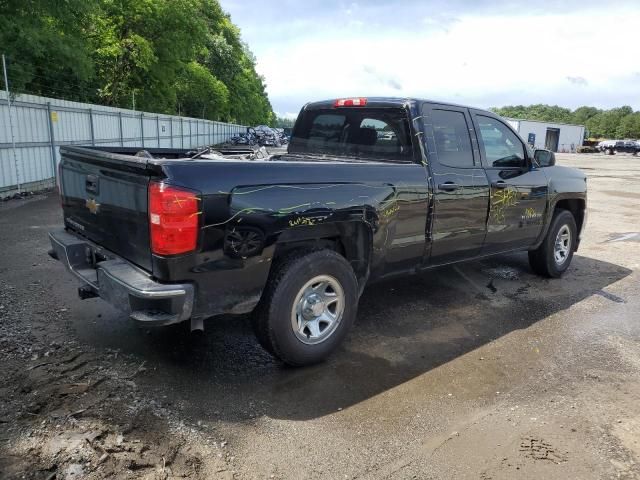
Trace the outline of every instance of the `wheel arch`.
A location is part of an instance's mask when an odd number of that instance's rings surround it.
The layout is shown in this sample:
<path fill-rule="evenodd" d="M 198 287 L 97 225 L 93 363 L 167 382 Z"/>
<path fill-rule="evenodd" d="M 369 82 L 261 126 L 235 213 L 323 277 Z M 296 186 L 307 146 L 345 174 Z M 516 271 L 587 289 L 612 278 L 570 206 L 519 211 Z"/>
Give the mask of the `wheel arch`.
<path fill-rule="evenodd" d="M 554 206 L 553 212 L 559 209 L 568 210 L 573 216 L 575 220 L 578 233 L 581 232 L 584 225 L 586 214 L 586 200 L 583 198 L 565 198 L 557 201 Z"/>
<path fill-rule="evenodd" d="M 543 242 L 548 232 L 554 216 L 558 210 L 567 210 L 573 215 L 576 222 L 578 237 L 575 246 L 575 251 L 577 251 L 581 237 L 587 218 L 586 195 L 582 194 L 577 195 L 568 193 L 558 195 L 550 205 L 544 227 L 537 240 L 530 250 L 537 249 Z"/>
<path fill-rule="evenodd" d="M 363 222 L 338 222 L 291 228 L 282 232 L 277 241 L 273 258 L 274 262 L 296 250 L 305 249 L 311 250 L 330 249 L 342 255 L 350 264 L 354 271 L 361 291 L 366 283 L 369 274 L 372 246 L 372 234 L 370 226 Z"/>

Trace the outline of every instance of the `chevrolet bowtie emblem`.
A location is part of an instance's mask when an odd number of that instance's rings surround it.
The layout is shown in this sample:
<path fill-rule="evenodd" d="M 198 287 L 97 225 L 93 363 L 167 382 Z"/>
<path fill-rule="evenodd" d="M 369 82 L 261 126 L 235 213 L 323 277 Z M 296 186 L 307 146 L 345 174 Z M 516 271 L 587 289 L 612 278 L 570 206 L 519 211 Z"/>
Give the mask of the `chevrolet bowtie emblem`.
<path fill-rule="evenodd" d="M 86 206 L 92 214 L 97 214 L 99 210 L 100 204 L 95 201 L 96 200 L 91 198 L 86 200 L 85 204 Z"/>

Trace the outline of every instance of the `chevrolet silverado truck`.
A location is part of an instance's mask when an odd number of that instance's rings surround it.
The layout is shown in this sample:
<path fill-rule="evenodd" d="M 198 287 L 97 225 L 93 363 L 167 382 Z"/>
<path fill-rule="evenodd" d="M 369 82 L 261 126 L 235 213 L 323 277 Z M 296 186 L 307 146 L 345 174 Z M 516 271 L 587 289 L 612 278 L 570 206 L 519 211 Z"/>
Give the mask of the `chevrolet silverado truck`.
<path fill-rule="evenodd" d="M 184 150 L 65 146 L 60 148 L 59 183 L 65 228 L 50 232 L 51 256 L 60 260 L 80 281 L 80 298 L 101 297 L 144 325 L 167 325 L 189 320 L 192 329 L 203 329 L 203 320 L 225 314 L 250 314 L 260 345 L 287 364 L 300 366 L 324 360 L 344 339 L 354 321 L 360 295 L 367 284 L 387 278 L 423 272 L 437 266 L 512 252 L 527 250 L 532 270 L 547 277 L 559 277 L 566 271 L 579 244 L 586 218 L 586 176 L 579 170 L 555 165 L 554 153 L 544 150 L 531 151 L 506 120 L 490 112 L 463 106 L 402 98 L 352 98 L 306 104 L 296 121 L 287 153 L 266 158 L 222 158 L 205 150 L 189 153 Z"/>

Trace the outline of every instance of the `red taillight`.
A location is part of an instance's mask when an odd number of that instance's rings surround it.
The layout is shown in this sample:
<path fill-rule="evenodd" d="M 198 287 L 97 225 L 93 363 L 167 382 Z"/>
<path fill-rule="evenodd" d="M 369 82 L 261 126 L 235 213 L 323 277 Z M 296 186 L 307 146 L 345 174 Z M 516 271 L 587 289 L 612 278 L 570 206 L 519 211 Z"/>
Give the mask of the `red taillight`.
<path fill-rule="evenodd" d="M 199 198 L 194 192 L 163 183 L 151 182 L 148 189 L 149 201 L 148 205 L 151 243 L 151 249 L 154 254 L 163 255 L 171 255 L 185 253 L 195 250 L 198 236 L 199 218 Z"/>
<path fill-rule="evenodd" d="M 337 99 L 334 103 L 334 107 L 339 107 L 360 106 L 364 106 L 368 103 L 366 98 L 347 98 L 345 99 Z"/>

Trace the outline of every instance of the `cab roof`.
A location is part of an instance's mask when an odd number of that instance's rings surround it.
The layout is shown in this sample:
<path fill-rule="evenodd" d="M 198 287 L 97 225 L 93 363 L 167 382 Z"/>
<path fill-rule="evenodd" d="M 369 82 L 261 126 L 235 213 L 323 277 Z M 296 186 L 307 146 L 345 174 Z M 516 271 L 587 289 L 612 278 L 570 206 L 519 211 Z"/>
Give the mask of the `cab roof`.
<path fill-rule="evenodd" d="M 307 103 L 302 110 L 316 110 L 321 109 L 369 107 L 376 108 L 401 108 L 406 106 L 424 103 L 429 103 L 444 106 L 448 106 L 460 108 L 469 108 L 494 115 L 496 113 L 474 107 L 435 100 L 423 99 L 412 97 L 342 97 L 331 99 Z M 336 106 L 336 102 L 340 100 L 349 100 L 366 99 L 366 105 Z"/>

